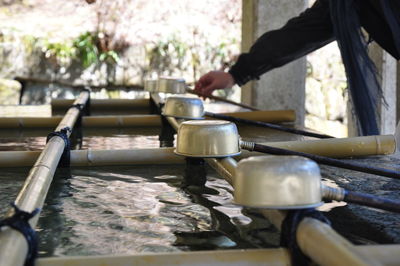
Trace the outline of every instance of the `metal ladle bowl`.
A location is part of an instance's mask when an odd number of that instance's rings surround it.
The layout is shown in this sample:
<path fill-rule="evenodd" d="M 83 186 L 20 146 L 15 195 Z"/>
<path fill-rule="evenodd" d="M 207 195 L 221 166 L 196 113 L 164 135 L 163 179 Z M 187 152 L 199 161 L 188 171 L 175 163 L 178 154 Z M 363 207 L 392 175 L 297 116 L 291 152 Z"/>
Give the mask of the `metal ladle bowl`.
<path fill-rule="evenodd" d="M 190 157 L 217 158 L 233 156 L 240 154 L 240 148 L 239 146 L 240 138 L 235 124 L 227 121 L 217 120 L 202 120 L 200 121 L 187 121 L 182 123 L 178 128 L 177 141 L 175 152 L 176 154 Z"/>
<path fill-rule="evenodd" d="M 304 157 L 294 156 L 259 156 L 248 158 L 240 161 L 237 166 L 234 176 L 234 199 L 235 203 L 249 207 L 259 208 L 280 209 L 299 209 L 316 207 L 322 205 L 321 179 L 320 170 L 317 164 L 313 161 Z"/>
<path fill-rule="evenodd" d="M 180 78 L 166 77 L 160 77 L 158 80 L 157 87 L 157 91 L 159 92 L 175 94 L 182 94 L 186 93 L 186 85 L 185 80 Z"/>
<path fill-rule="evenodd" d="M 203 102 L 200 98 L 196 97 L 185 96 L 171 96 L 166 99 L 162 114 L 165 116 L 171 116 L 176 118 L 191 119 L 197 120 L 200 119 L 204 119 L 204 109 Z"/>

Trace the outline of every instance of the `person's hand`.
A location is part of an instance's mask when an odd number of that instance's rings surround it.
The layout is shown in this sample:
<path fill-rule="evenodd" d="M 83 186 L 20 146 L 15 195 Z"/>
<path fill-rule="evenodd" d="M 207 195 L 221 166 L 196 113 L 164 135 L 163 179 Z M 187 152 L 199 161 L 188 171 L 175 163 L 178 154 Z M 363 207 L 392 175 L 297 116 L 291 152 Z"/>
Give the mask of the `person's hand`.
<path fill-rule="evenodd" d="M 215 90 L 221 89 L 230 88 L 235 84 L 234 80 L 231 74 L 221 71 L 212 71 L 202 76 L 195 84 L 195 91 L 203 95 L 211 95 L 211 93 Z"/>

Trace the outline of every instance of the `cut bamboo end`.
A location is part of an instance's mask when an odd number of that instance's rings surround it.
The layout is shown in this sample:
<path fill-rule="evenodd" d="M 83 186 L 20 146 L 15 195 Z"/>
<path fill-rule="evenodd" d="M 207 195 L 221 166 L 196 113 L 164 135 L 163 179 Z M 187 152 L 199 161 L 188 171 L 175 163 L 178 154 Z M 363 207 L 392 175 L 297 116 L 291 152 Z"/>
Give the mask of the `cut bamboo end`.
<path fill-rule="evenodd" d="M 339 158 L 363 156 L 378 155 L 384 155 L 393 154 L 396 150 L 396 142 L 393 135 L 383 135 L 379 136 L 371 136 L 347 138 L 329 139 L 313 140 L 297 141 L 277 142 L 259 143 L 261 144 L 273 147 L 312 154 L 335 158 Z M 256 153 L 248 152 L 243 152 L 242 157 L 254 156 Z"/>

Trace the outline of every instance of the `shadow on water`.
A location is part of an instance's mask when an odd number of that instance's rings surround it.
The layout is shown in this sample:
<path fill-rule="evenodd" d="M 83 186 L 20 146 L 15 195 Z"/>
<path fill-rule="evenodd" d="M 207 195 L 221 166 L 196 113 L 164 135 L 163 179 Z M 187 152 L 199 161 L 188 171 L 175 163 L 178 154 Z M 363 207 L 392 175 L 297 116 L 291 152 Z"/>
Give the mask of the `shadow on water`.
<path fill-rule="evenodd" d="M 264 219 L 262 222 L 251 215 L 243 215 L 241 207 L 232 205 L 227 207 L 226 203 L 232 201 L 232 197 L 227 194 L 220 193 L 222 188 L 226 192 L 231 193 L 231 189 L 227 183 L 222 186 L 216 186 L 211 182 L 207 183 L 207 172 L 203 159 L 187 158 L 184 177 L 181 188 L 192 197 L 193 202 L 205 207 L 209 210 L 211 218 L 211 226 L 212 230 L 208 231 L 186 232 L 175 232 L 177 239 L 174 245 L 181 246 L 190 246 L 192 250 L 218 249 L 231 248 L 237 248 L 276 247 L 277 243 L 276 233 L 271 224 Z M 254 231 L 260 232 L 264 230 L 268 232 L 269 237 L 264 238 L 259 235 L 254 239 Z M 238 215 L 242 220 L 245 220 L 245 224 L 238 223 Z M 272 238 L 270 233 L 275 233 Z M 211 168 L 207 170 L 211 173 Z"/>
<path fill-rule="evenodd" d="M 68 197 L 72 197 L 70 184 L 71 172 L 69 168 L 58 168 L 53 179 L 53 181 L 45 201 L 37 227 L 37 231 L 39 234 L 39 248 L 40 246 L 39 255 L 42 256 L 50 256 L 55 253 L 55 249 L 65 240 L 61 236 L 64 231 L 70 229 L 66 223 L 66 221 L 62 213 L 62 199 Z"/>
<path fill-rule="evenodd" d="M 224 180 L 217 178 L 212 169 L 207 168 L 207 177 L 204 165 L 197 165 L 184 169 L 181 165 L 156 167 L 149 166 L 79 168 L 68 171 L 64 169 L 57 170 L 40 218 L 38 226 L 41 256 L 84 255 L 148 252 L 165 252 L 181 250 L 203 250 L 264 247 L 276 247 L 279 241 L 279 236 L 273 228 L 266 220 L 250 214 L 243 214 L 241 208 L 231 204 L 231 188 Z"/>

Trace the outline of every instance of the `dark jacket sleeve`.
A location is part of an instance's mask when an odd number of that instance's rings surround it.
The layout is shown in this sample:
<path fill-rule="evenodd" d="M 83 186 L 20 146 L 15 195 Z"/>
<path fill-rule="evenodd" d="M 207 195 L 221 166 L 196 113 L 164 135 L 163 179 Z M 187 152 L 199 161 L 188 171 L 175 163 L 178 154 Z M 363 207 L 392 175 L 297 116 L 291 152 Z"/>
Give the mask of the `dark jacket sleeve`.
<path fill-rule="evenodd" d="M 262 35 L 253 45 L 248 53 L 244 53 L 239 56 L 238 60 L 229 71 L 232 75 L 236 83 L 240 86 L 253 79 L 258 79 L 259 76 L 270 70 L 281 66 L 305 55 L 325 45 L 334 40 L 333 30 L 329 10 L 329 0 L 318 0 L 312 7 L 306 10 L 297 17 L 291 19 L 281 29 L 270 31 Z"/>

